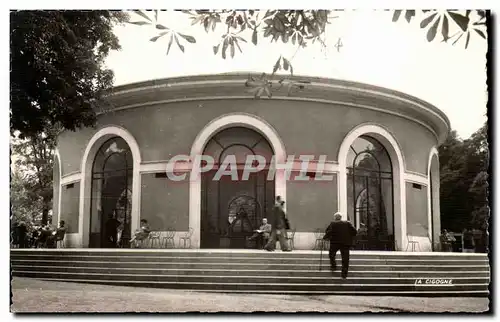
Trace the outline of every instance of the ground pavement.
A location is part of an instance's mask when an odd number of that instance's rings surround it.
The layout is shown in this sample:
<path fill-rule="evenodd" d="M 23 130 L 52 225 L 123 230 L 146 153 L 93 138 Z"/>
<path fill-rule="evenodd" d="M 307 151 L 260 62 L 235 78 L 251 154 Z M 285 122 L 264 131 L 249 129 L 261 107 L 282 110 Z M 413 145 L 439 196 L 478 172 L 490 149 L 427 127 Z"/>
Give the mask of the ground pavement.
<path fill-rule="evenodd" d="M 177 290 L 142 288 L 43 281 L 35 279 L 19 278 L 12 279 L 12 299 L 11 312 L 23 312 L 260 312 L 369 312 L 483 312 L 488 310 L 489 299 L 485 297 L 467 298 L 376 297 L 365 296 L 295 295 L 230 294 L 194 292 Z"/>

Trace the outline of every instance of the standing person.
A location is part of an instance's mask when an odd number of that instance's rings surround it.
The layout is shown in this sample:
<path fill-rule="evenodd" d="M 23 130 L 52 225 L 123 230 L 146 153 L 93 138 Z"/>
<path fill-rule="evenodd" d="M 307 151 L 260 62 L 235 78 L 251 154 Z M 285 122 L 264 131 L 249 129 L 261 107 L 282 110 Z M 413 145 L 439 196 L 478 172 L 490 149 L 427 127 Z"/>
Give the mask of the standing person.
<path fill-rule="evenodd" d="M 114 211 L 108 215 L 108 219 L 105 224 L 106 243 L 110 248 L 114 248 L 118 246 L 118 227 L 120 226 L 120 222 L 115 218 L 115 213 Z"/>
<path fill-rule="evenodd" d="M 342 221 L 342 214 L 338 212 L 334 214 L 334 219 L 326 229 L 323 239 L 330 241 L 329 255 L 332 273 L 336 270 L 336 265 L 335 258 L 337 251 L 340 251 L 342 259 L 342 271 L 341 275 L 343 279 L 347 279 L 349 264 L 349 252 L 356 234 L 356 230 L 350 222 L 346 221 Z"/>
<path fill-rule="evenodd" d="M 273 251 L 275 250 L 277 239 L 280 243 L 280 247 L 282 251 L 292 251 L 288 246 L 285 234 L 286 234 L 286 216 L 284 210 L 284 201 L 278 196 L 272 212 L 271 227 L 272 225 L 271 236 L 269 241 L 264 248 L 268 251 Z"/>
<path fill-rule="evenodd" d="M 465 228 L 463 232 L 463 252 L 468 253 L 473 253 L 474 251 L 475 246 L 474 245 L 474 235 L 472 229 L 468 228 Z"/>
<path fill-rule="evenodd" d="M 25 223 L 24 222 L 20 222 L 18 228 L 18 242 L 19 248 L 26 248 L 27 246 L 27 228 Z"/>
<path fill-rule="evenodd" d="M 452 245 L 456 240 L 445 228 L 442 233 L 441 238 L 442 247 L 444 252 L 452 252 L 453 250 L 453 245 Z"/>

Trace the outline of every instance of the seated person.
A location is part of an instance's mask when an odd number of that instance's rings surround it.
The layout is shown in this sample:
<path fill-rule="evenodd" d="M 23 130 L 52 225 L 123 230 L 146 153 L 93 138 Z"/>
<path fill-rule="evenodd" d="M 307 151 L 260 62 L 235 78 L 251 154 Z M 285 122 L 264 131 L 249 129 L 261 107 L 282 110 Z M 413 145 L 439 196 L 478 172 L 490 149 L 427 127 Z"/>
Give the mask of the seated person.
<path fill-rule="evenodd" d="M 63 220 L 61 220 L 59 224 L 59 228 L 57 228 L 55 235 L 56 242 L 57 241 L 64 240 L 65 234 L 67 230 L 67 228 L 65 225 L 65 221 Z"/>
<path fill-rule="evenodd" d="M 130 243 L 136 242 L 135 243 L 137 247 L 137 241 L 141 241 L 146 239 L 149 235 L 151 231 L 146 219 L 142 219 L 141 222 L 140 229 L 136 230 L 134 237 L 130 240 Z"/>
<path fill-rule="evenodd" d="M 250 237 L 249 236 L 248 240 L 252 240 L 257 239 L 257 244 L 259 249 L 260 248 L 266 244 L 269 239 L 271 231 L 271 225 L 267 223 L 267 218 L 263 218 L 262 221 L 262 225 L 256 230 L 254 230 L 254 234 Z"/>

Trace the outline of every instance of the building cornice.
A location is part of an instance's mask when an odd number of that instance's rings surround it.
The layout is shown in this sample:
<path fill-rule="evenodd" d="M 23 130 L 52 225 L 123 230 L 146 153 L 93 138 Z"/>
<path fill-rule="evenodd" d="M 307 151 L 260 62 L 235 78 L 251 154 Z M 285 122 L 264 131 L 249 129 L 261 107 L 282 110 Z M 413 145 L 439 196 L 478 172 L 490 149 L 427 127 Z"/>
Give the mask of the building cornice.
<path fill-rule="evenodd" d="M 378 111 L 400 116 L 412 120 L 430 130 L 436 137 L 439 145 L 445 140 L 450 130 L 450 122 L 446 115 L 436 107 L 422 100 L 407 94 L 381 87 L 355 82 L 327 78 L 294 76 L 287 78 L 293 82 L 298 82 L 303 85 L 305 89 L 294 91 L 290 97 L 286 85 L 279 90 L 273 90 L 273 97 L 282 100 L 296 100 L 337 104 L 373 109 Z M 248 79 L 249 75 L 258 78 L 259 74 L 239 74 L 228 74 L 193 76 L 161 79 L 119 86 L 115 87 L 108 96 L 107 105 L 98 114 L 142 106 L 172 103 L 182 101 L 189 101 L 217 99 L 252 99 L 252 94 L 246 93 L 245 83 Z M 278 81 L 273 81 L 273 88 L 280 88 Z"/>

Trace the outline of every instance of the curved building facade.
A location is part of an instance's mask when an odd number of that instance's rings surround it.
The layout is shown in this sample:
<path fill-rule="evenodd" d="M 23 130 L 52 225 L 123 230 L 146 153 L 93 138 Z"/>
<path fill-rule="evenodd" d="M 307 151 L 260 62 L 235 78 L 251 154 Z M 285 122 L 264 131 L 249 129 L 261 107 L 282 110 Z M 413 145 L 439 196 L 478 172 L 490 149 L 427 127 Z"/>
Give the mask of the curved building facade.
<path fill-rule="evenodd" d="M 96 127 L 62 132 L 58 138 L 54 174 L 54 200 L 53 221 L 65 220 L 69 227 L 66 242 L 68 247 L 107 247 L 106 228 L 108 218 L 113 216 L 121 222 L 122 235 L 127 238 L 139 227 L 141 219 L 146 219 L 151 227 L 163 237 L 174 235 L 173 241 L 178 248 L 181 235 L 191 233 L 191 248 L 210 248 L 249 247 L 240 239 L 257 227 L 262 219 L 269 216 L 276 196 L 284 198 L 287 214 L 294 232 L 295 249 L 313 249 L 319 231 L 324 229 L 338 210 L 362 232 L 362 249 L 406 250 L 409 241 L 417 241 L 421 251 L 431 251 L 440 233 L 438 147 L 446 138 L 451 127 L 445 114 L 428 103 L 403 93 L 360 83 L 308 77 L 291 77 L 294 89 L 290 95 L 287 86 L 276 83 L 272 98 L 255 99 L 244 87 L 249 75 L 231 74 L 165 79 L 115 87 L 107 105 L 99 108 Z"/>

